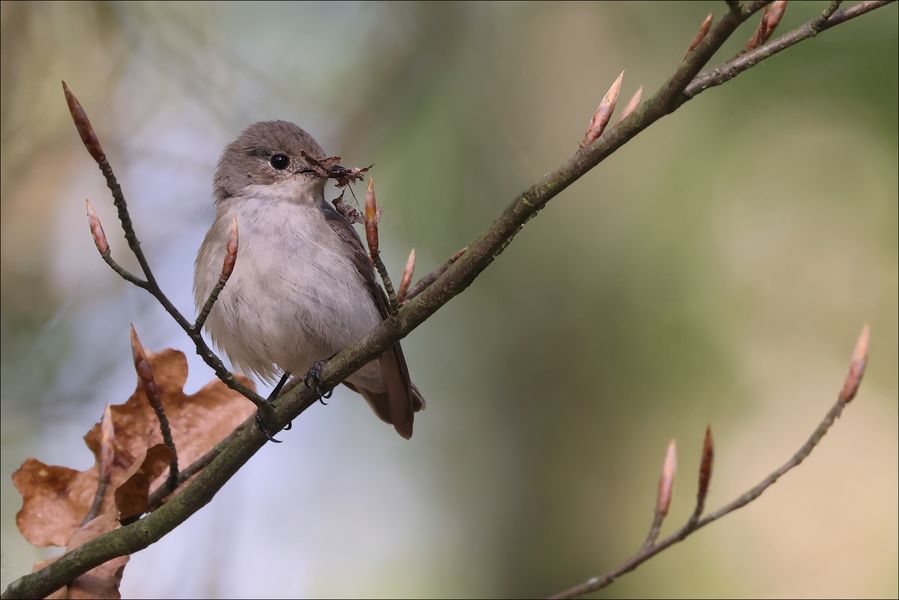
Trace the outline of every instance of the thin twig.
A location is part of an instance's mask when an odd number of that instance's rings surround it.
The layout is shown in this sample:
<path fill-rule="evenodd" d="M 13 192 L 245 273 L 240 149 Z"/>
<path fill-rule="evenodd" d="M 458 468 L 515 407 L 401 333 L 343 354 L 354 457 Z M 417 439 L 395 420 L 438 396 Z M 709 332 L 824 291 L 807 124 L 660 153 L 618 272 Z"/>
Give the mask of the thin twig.
<path fill-rule="evenodd" d="M 686 88 L 683 93 L 684 101 L 691 99 L 703 91 L 727 82 L 746 70 L 753 67 L 760 62 L 804 40 L 814 37 L 819 33 L 876 9 L 895 2 L 895 0 L 868 0 L 852 5 L 842 11 L 834 12 L 840 3 L 832 2 L 821 16 L 753 50 L 744 53 L 733 59 L 697 76 Z"/>
<path fill-rule="evenodd" d="M 81 523 L 82 526 L 92 520 L 99 515 L 110 482 L 114 455 L 114 447 L 113 443 L 114 433 L 114 428 L 110 406 L 106 403 L 101 421 L 99 446 L 98 467 L 98 485 L 90 508 Z"/>
<path fill-rule="evenodd" d="M 435 281 L 451 266 L 465 253 L 468 247 L 467 246 L 455 252 L 444 264 L 421 278 L 409 288 L 404 298 L 404 302 L 408 302 L 422 292 Z"/>
<path fill-rule="evenodd" d="M 155 379 L 152 366 L 132 324 L 130 334 L 134 365 L 138 376 L 140 388 L 144 391 L 148 401 L 156 416 L 160 426 L 160 431 L 163 442 L 172 452 L 172 456 L 166 487 L 170 492 L 176 489 L 178 482 L 178 457 L 171 431 L 171 427 L 164 408 Z"/>
<path fill-rule="evenodd" d="M 399 301 L 387 269 L 380 256 L 379 245 L 379 230 L 380 210 L 377 204 L 373 181 L 370 177 L 366 193 L 364 212 L 364 223 L 369 254 L 372 262 L 380 276 L 388 297 L 390 315 L 396 315 L 399 307 Z"/>
<path fill-rule="evenodd" d="M 684 92 L 711 57 L 760 3 L 753 3 L 724 15 L 657 93 L 643 103 L 627 118 L 608 129 L 600 139 L 575 154 L 515 198 L 486 231 L 469 245 L 464 258 L 449 266 L 437 279 L 441 285 L 431 285 L 361 339 L 348 346 L 328 361 L 321 373 L 320 387 L 334 386 L 392 346 L 466 288 L 508 245 L 519 231 L 553 198 L 638 134 L 706 89 L 700 85 L 688 97 Z M 212 496 L 268 441 L 258 428 L 246 427 L 241 429 L 207 466 L 169 502 L 138 522 L 101 535 L 72 551 L 64 554 L 49 565 L 10 583 L 1 598 L 43 597 L 87 571 L 113 558 L 138 551 L 160 539 L 211 500 Z M 271 424 L 280 429 L 318 400 L 311 390 L 298 386 L 290 393 L 281 395 L 276 405 L 271 407 Z M 233 376 L 222 366 L 215 373 L 234 390 Z M 207 364 L 212 360 L 201 352 L 206 343 L 190 335 Z M 846 21 L 848 10 L 833 16 Z M 225 380 L 224 375 L 230 375 L 232 382 Z M 828 26 L 836 24 L 829 18 Z"/>
<path fill-rule="evenodd" d="M 593 577 L 582 583 L 554 595 L 550 598 L 573 598 L 605 588 L 623 575 L 633 570 L 654 556 L 709 524 L 754 501 L 781 477 L 804 461 L 808 457 L 856 394 L 863 377 L 868 355 L 869 329 L 866 324 L 859 336 L 854 349 L 849 370 L 836 402 L 819 423 L 809 438 L 793 455 L 788 461 L 767 476 L 761 481 L 731 502 L 718 510 L 698 520 L 691 517 L 683 527 L 657 544 L 644 545 L 641 550 L 619 567 L 601 576 Z M 702 470 L 706 463 L 706 447 L 704 443 L 703 460 L 701 465 L 700 490 L 703 483 Z"/>
<path fill-rule="evenodd" d="M 103 258 L 115 272 L 130 282 L 148 291 L 155 298 L 186 333 L 194 343 L 197 353 L 226 385 L 252 401 L 262 412 L 265 419 L 270 418 L 271 411 L 264 399 L 239 381 L 224 365 L 221 359 L 211 350 L 202 337 L 201 331 L 186 319 L 163 292 L 156 281 L 151 268 L 142 250 L 130 216 L 124 194 L 86 113 L 75 96 L 63 81 L 64 94 L 73 120 L 86 148 L 94 159 L 105 179 L 112 196 L 125 237 L 144 274 L 146 281 L 142 281 L 119 266 L 108 255 L 108 250 Z"/>
<path fill-rule="evenodd" d="M 237 218 L 233 215 L 228 240 L 225 250 L 225 256 L 219 279 L 204 304 L 192 328 L 197 332 L 200 332 L 214 305 L 229 279 L 235 266 L 237 257 L 239 240 Z"/>
<path fill-rule="evenodd" d="M 211 449 L 187 467 L 180 470 L 178 480 L 178 487 L 205 468 L 248 427 L 255 427 L 255 415 L 252 415 Z M 164 483 L 151 493 L 148 499 L 146 512 L 151 512 L 157 509 L 171 493 L 168 485 Z"/>
<path fill-rule="evenodd" d="M 101 257 L 110 267 L 115 272 L 127 281 L 143 289 L 148 289 L 147 282 L 139 278 L 117 263 L 111 256 L 110 248 L 101 222 L 89 200 L 85 200 L 86 211 L 89 221 L 90 230 L 96 247 Z"/>

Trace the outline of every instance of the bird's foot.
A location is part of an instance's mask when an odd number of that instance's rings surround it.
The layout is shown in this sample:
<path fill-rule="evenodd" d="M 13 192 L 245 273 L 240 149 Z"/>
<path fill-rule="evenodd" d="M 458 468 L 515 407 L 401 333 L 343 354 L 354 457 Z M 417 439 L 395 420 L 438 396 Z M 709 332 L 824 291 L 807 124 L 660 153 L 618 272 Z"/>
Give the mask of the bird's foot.
<path fill-rule="evenodd" d="M 328 404 L 323 400 L 330 398 L 333 392 L 333 389 L 322 390 L 319 386 L 321 373 L 323 367 L 326 361 L 322 360 L 314 363 L 313 365 L 303 378 L 304 385 L 311 390 L 317 395 L 320 402 L 325 405 Z"/>

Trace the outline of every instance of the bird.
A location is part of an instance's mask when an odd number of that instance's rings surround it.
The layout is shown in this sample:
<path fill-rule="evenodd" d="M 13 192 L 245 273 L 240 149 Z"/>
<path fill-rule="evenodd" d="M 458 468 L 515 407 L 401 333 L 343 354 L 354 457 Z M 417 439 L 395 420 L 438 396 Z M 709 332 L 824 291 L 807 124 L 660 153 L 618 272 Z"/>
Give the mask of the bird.
<path fill-rule="evenodd" d="M 229 278 L 203 324 L 214 345 L 226 354 L 236 368 L 269 384 L 288 375 L 316 374 L 316 367 L 381 323 L 388 315 L 388 299 L 376 279 L 372 264 L 352 224 L 325 199 L 324 191 L 328 176 L 312 163 L 327 156 L 311 135 L 294 123 L 279 120 L 255 122 L 243 131 L 221 154 L 213 181 L 215 218 L 198 251 L 194 268 L 194 299 L 199 310 L 220 278 L 223 253 L 229 238 L 232 220 L 236 218 L 240 230 L 236 262 Z M 358 369 L 342 383 L 362 396 L 380 419 L 389 424 L 406 440 L 413 434 L 414 413 L 425 408 L 425 400 L 411 380 L 401 344 L 397 341 L 376 359 Z"/>

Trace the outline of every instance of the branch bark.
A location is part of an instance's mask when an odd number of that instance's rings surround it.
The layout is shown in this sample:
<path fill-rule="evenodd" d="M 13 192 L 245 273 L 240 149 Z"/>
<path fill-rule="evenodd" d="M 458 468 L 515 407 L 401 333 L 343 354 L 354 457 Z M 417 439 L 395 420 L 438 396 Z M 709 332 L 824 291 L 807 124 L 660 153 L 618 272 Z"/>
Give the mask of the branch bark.
<path fill-rule="evenodd" d="M 848 372 L 836 402 L 818 424 L 809 438 L 787 461 L 757 484 L 720 509 L 700 518 L 711 473 L 711 437 L 707 429 L 700 468 L 696 510 L 686 524 L 673 534 L 656 544 L 655 539 L 661 527 L 663 516 L 657 506 L 650 536 L 638 552 L 619 567 L 601 576 L 593 577 L 582 583 L 551 596 L 554 600 L 573 598 L 605 588 L 625 574 L 635 569 L 664 550 L 681 541 L 696 531 L 757 499 L 781 477 L 804 461 L 820 442 L 848 404 L 854 399 L 865 371 L 868 352 L 869 328 L 865 325 L 857 341 Z"/>
<path fill-rule="evenodd" d="M 582 149 L 515 198 L 484 234 L 470 244 L 466 252 L 420 293 L 363 338 L 355 342 L 326 363 L 319 378 L 322 389 L 334 387 L 423 322 L 464 289 L 512 242 L 516 234 L 553 198 L 635 136 L 706 89 L 725 82 L 773 54 L 826 29 L 884 5 L 889 2 L 863 2 L 831 16 L 808 34 L 808 24 L 725 64 L 698 77 L 699 72 L 739 25 L 767 3 L 749 2 L 730 9 L 693 50 L 659 91 L 625 118 L 606 130 L 601 137 Z M 43 597 L 83 573 L 115 557 L 133 553 L 157 541 L 210 501 L 214 495 L 268 440 L 251 419 L 244 423 L 191 483 L 155 511 L 139 521 L 100 536 L 66 554 L 44 568 L 13 581 L 2 594 L 2 598 Z M 122 192 L 96 138 L 82 138 L 86 146 L 97 161 L 113 195 L 126 236 L 147 279 L 148 289 L 193 340 L 198 353 L 227 385 L 270 410 L 266 420 L 278 431 L 316 402 L 315 393 L 300 385 L 269 406 L 256 394 L 240 385 L 206 344 L 199 332 L 179 313 L 157 285 L 133 229 Z"/>

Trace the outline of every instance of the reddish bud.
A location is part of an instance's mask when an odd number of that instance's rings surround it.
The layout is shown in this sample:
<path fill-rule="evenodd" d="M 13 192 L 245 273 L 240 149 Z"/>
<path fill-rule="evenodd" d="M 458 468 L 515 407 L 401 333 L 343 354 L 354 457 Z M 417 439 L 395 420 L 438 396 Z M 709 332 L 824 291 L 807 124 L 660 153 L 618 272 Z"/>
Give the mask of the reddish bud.
<path fill-rule="evenodd" d="M 639 105 L 642 99 L 643 87 L 641 85 L 633 95 L 623 110 L 619 118 L 619 122 L 623 120 L 633 112 Z"/>
<path fill-rule="evenodd" d="M 403 273 L 400 285 L 398 290 L 397 297 L 399 301 L 402 301 L 405 297 L 411 283 L 415 266 L 415 249 L 413 248 L 408 257 Z"/>
<path fill-rule="evenodd" d="M 676 471 L 676 445 L 675 440 L 671 440 L 668 446 L 664 463 L 659 482 L 656 509 L 659 514 L 663 517 L 667 515 L 671 503 Z"/>
<path fill-rule="evenodd" d="M 706 36 L 713 22 L 713 13 L 710 12 L 709 14 L 702 23 L 696 34 L 692 40 L 684 57 L 684 59 L 693 51 Z"/>
<path fill-rule="evenodd" d="M 223 264 L 220 279 L 224 281 L 228 280 L 232 273 L 236 262 L 239 242 L 237 219 L 235 215 L 232 218 L 228 241 L 226 247 L 226 255 Z"/>
<path fill-rule="evenodd" d="M 712 473 L 714 457 L 714 449 L 712 433 L 710 426 L 707 426 L 703 444 L 699 474 L 698 493 L 698 505 L 700 513 L 709 489 L 710 481 Z"/>
<path fill-rule="evenodd" d="M 468 246 L 465 246 L 459 250 L 454 253 L 449 259 L 449 261 L 451 264 L 455 262 L 468 250 Z"/>
<path fill-rule="evenodd" d="M 154 382 L 153 372 L 145 350 L 140 341 L 132 323 L 130 331 L 130 335 L 133 359 L 137 375 L 142 386 Z"/>
<path fill-rule="evenodd" d="M 99 218 L 89 200 L 86 200 L 85 203 L 90 229 L 95 245 L 102 257 L 109 253 L 109 245 L 103 228 Z"/>
<path fill-rule="evenodd" d="M 379 242 L 378 225 L 380 218 L 380 211 L 377 204 L 374 188 L 373 180 L 370 177 L 365 198 L 365 222 L 366 238 L 370 253 L 373 257 L 379 253 Z"/>
<path fill-rule="evenodd" d="M 614 111 L 620 91 L 625 71 L 622 71 L 610 87 L 597 108 L 589 124 L 585 136 L 580 145 L 581 149 L 592 143 L 601 136 Z"/>
<path fill-rule="evenodd" d="M 787 0 L 777 0 L 771 4 L 769 10 L 767 10 L 764 16 L 766 32 L 765 33 L 765 41 L 770 38 L 782 18 L 787 6 Z"/>
<path fill-rule="evenodd" d="M 866 324 L 863 328 L 857 340 L 851 360 L 849 369 L 839 396 L 839 400 L 844 403 L 848 403 L 853 400 L 858 390 L 865 371 L 868 355 L 868 349 L 870 334 L 870 327 Z"/>
<path fill-rule="evenodd" d="M 100 451 L 98 461 L 98 466 L 99 476 L 101 480 L 108 480 L 111 473 L 114 455 L 114 449 L 113 445 L 114 435 L 114 428 L 110 406 L 106 403 L 101 423 L 100 432 Z"/>
<path fill-rule="evenodd" d="M 67 104 L 74 123 L 84 145 L 96 162 L 101 163 L 106 162 L 106 157 L 98 138 L 83 108 L 78 100 L 75 96 L 69 89 L 66 83 L 63 80 L 62 84 Z"/>

